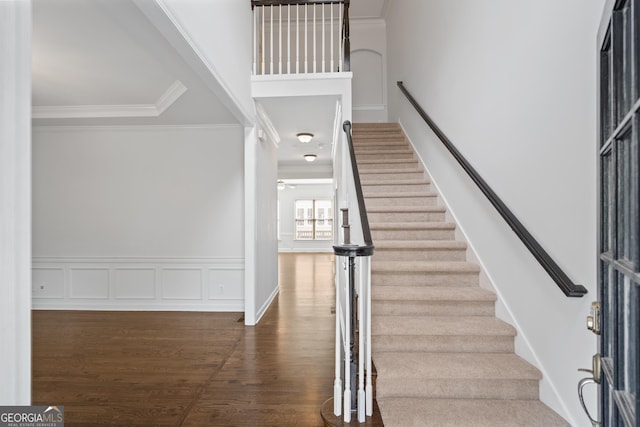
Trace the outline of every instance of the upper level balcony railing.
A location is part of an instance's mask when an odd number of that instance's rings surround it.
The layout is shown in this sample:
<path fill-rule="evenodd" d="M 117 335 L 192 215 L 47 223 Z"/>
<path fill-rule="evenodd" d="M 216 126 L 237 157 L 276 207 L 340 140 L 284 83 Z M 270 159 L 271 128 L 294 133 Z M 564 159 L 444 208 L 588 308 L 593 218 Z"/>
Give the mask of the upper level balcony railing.
<path fill-rule="evenodd" d="M 254 18 L 253 25 L 254 36 L 253 41 L 253 75 L 272 75 L 326 73 L 349 71 L 350 44 L 349 39 L 349 0 L 324 0 L 320 1 L 300 0 L 251 0 Z"/>

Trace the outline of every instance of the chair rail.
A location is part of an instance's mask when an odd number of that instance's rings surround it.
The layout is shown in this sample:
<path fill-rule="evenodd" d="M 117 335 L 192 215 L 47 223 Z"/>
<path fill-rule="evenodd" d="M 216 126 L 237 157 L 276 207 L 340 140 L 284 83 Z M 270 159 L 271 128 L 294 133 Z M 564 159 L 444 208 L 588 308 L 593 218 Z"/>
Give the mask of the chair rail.
<path fill-rule="evenodd" d="M 465 171 L 488 199 L 519 238 L 567 297 L 583 297 L 588 291 L 584 286 L 574 283 L 543 248 L 499 197 L 459 151 L 413 97 L 400 80 L 397 84 L 401 91 L 407 98 L 411 104 Z"/>

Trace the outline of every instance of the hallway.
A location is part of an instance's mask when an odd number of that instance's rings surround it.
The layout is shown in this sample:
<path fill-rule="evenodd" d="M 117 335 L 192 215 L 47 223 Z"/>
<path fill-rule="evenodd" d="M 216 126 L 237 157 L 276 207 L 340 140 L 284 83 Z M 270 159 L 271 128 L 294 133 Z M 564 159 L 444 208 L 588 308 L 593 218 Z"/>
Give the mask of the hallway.
<path fill-rule="evenodd" d="M 334 301 L 333 273 L 334 259 L 332 254 L 281 254 L 279 258 L 280 293 L 257 327 L 244 327 L 239 313 L 38 311 L 33 311 L 33 404 L 65 405 L 66 426 L 85 427 L 103 425 L 138 426 L 306 426 L 323 426 L 319 407 L 332 395 L 333 375 L 334 316 L 331 311 Z"/>

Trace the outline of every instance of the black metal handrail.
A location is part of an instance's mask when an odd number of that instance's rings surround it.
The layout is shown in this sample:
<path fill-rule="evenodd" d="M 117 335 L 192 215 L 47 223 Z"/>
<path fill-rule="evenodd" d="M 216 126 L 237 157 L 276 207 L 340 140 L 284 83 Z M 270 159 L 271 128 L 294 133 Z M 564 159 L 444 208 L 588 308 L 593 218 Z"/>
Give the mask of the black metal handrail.
<path fill-rule="evenodd" d="M 362 190 L 351 133 L 351 122 L 347 120 L 343 124 L 343 129 L 347 137 L 347 142 L 350 157 L 351 167 L 353 174 L 360 219 L 363 235 L 364 245 L 340 245 L 334 246 L 334 251 L 337 256 L 372 256 L 375 248 L 373 243 L 365 205 Z"/>
<path fill-rule="evenodd" d="M 450 140 L 428 115 L 403 85 L 400 80 L 397 85 L 405 96 L 444 145 L 492 204 L 527 248 L 564 293 L 567 297 L 581 297 L 588 292 L 584 286 L 574 283 L 543 248 L 485 181 L 456 148 Z"/>

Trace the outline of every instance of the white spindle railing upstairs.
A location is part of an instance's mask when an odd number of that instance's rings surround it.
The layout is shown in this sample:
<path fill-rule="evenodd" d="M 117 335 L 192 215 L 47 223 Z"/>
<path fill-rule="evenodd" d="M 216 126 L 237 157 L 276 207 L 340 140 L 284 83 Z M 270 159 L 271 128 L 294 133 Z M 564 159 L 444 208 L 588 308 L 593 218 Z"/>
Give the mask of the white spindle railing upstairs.
<path fill-rule="evenodd" d="M 336 270 L 336 333 L 334 399 L 334 414 L 338 416 L 342 415 L 344 422 L 351 422 L 352 412 L 357 414 L 358 422 L 364 422 L 367 416 L 373 415 L 373 397 L 371 347 L 371 267 L 370 260 L 374 250 L 368 223 L 351 137 L 351 123 L 347 121 L 344 125 L 346 143 L 341 151 L 345 154 L 339 166 L 350 172 L 342 174 L 343 178 L 337 185 L 346 187 L 346 200 L 341 202 L 359 213 L 353 216 L 354 221 L 349 223 L 348 215 L 349 209 L 343 207 L 342 227 L 344 231 L 343 243 L 334 246 L 334 251 L 338 258 L 338 264 Z"/>
<path fill-rule="evenodd" d="M 269 75 L 323 73 L 349 71 L 349 0 L 324 0 L 320 1 L 300 0 L 252 0 L 253 18 L 253 75 Z"/>

